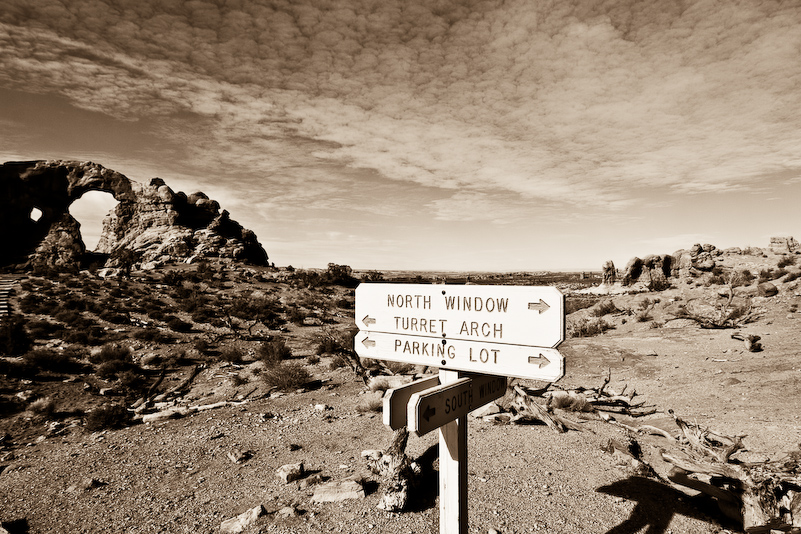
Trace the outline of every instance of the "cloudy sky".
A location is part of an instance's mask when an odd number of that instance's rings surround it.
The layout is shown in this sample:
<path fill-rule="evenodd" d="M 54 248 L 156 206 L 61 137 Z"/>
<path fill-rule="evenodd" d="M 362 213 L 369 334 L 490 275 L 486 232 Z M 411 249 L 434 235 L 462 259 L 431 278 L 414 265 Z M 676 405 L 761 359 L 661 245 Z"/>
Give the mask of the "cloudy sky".
<path fill-rule="evenodd" d="M 699 242 L 723 246 L 766 246 L 771 235 L 801 235 L 801 10 L 799 2 L 742 1 L 524 0 L 500 1 L 374 0 L 3 0 L 0 4 L 0 161 L 57 158 L 95 161 L 144 183 L 159 175 L 176 191 L 205 191 L 257 235 L 275 264 L 317 268 L 331 262 L 372 269 L 522 270 L 599 269 L 605 259 L 623 265 L 631 256 L 673 252 Z M 108 194 L 73 206 L 89 243 L 110 203 Z"/>

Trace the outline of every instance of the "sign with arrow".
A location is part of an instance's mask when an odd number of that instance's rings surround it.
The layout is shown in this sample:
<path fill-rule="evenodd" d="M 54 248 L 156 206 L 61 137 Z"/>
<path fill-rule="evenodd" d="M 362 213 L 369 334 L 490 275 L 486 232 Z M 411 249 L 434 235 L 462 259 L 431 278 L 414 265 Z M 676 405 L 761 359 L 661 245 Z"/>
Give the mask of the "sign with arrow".
<path fill-rule="evenodd" d="M 439 385 L 439 377 L 435 375 L 431 377 L 423 378 L 402 386 L 388 390 L 383 399 L 383 422 L 393 430 L 397 430 L 407 425 L 407 407 L 409 399 L 413 394 Z"/>
<path fill-rule="evenodd" d="M 364 283 L 357 286 L 355 311 L 357 326 L 364 331 L 420 336 L 448 340 L 474 341 L 555 348 L 565 339 L 564 296 L 556 287 L 548 286 L 449 285 Z"/>
<path fill-rule="evenodd" d="M 461 378 L 451 383 L 438 386 L 413 394 L 409 400 L 407 417 L 409 430 L 420 436 L 425 434 L 461 417 L 478 408 L 504 395 L 507 387 L 507 379 L 503 377 L 482 375 L 476 375 L 471 377 Z"/>
<path fill-rule="evenodd" d="M 546 381 L 556 381 L 564 375 L 564 358 L 557 350 L 549 348 L 470 341 L 436 339 L 425 337 L 361 331 L 354 338 L 354 347 L 359 357 L 402 362 L 420 365 L 485 374 L 524 378 Z"/>

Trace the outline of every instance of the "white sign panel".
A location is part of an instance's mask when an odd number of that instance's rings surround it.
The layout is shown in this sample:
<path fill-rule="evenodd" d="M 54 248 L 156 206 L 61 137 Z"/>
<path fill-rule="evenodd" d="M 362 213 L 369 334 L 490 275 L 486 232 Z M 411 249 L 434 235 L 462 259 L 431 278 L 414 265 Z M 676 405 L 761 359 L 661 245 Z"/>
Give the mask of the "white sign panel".
<path fill-rule="evenodd" d="M 436 429 L 504 395 L 507 388 L 507 377 L 478 375 L 474 377 L 460 379 L 452 383 L 435 387 L 412 395 L 408 405 L 408 413 L 407 417 L 410 431 L 415 433 L 419 436 Z"/>
<path fill-rule="evenodd" d="M 553 286 L 443 285 L 364 283 L 356 288 L 355 318 L 360 330 L 444 339 L 534 346 L 555 348 L 565 339 L 564 308 L 564 295 Z"/>
<path fill-rule="evenodd" d="M 407 425 L 407 405 L 410 398 L 413 394 L 439 385 L 439 376 L 434 376 L 417 380 L 399 387 L 388 390 L 383 399 L 383 423 L 395 431 Z"/>
<path fill-rule="evenodd" d="M 354 347 L 359 357 L 410 363 L 416 365 L 425 365 L 442 369 L 458 370 L 486 374 L 533 379 L 544 381 L 556 381 L 564 375 L 564 359 L 558 351 L 550 348 L 456 340 L 447 340 L 425 337 L 361 331 L 355 336 Z"/>

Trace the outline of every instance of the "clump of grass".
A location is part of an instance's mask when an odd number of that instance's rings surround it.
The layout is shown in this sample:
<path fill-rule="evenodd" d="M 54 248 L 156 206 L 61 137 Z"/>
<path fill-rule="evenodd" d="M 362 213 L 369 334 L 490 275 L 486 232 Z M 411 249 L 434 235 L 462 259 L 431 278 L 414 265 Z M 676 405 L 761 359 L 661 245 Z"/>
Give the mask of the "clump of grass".
<path fill-rule="evenodd" d="M 797 264 L 796 263 L 797 259 L 795 256 L 785 256 L 777 263 L 777 267 L 782 268 Z"/>
<path fill-rule="evenodd" d="M 220 352 L 220 359 L 232 363 L 238 363 L 242 362 L 244 357 L 242 352 L 239 348 L 234 346 L 224 347 Z"/>
<path fill-rule="evenodd" d="M 598 319 L 592 320 L 585 318 L 569 326 L 570 337 L 589 337 L 601 334 L 608 330 L 615 328 L 602 319 Z"/>
<path fill-rule="evenodd" d="M 92 363 L 100 363 L 116 361 L 128 362 L 132 362 L 132 352 L 130 347 L 115 343 L 109 343 L 102 346 L 99 352 L 89 356 L 89 358 Z"/>
<path fill-rule="evenodd" d="M 620 311 L 617 307 L 612 300 L 604 300 L 599 303 L 596 308 L 591 311 L 592 315 L 596 317 L 602 317 L 608 314 L 615 313 Z"/>
<path fill-rule="evenodd" d="M 23 357 L 24 361 L 40 371 L 59 373 L 67 373 L 80 372 L 83 367 L 79 362 L 74 359 L 72 351 L 59 351 L 49 348 L 37 348 L 26 353 Z"/>
<path fill-rule="evenodd" d="M 258 353 L 259 359 L 265 363 L 265 365 L 269 367 L 278 365 L 281 362 L 292 357 L 292 352 L 283 339 L 277 338 L 275 340 L 263 343 L 259 346 Z"/>
<path fill-rule="evenodd" d="M 307 357 L 307 364 L 311 365 L 315 365 L 319 363 L 320 359 L 319 355 L 314 354 Z"/>
<path fill-rule="evenodd" d="M 275 387 L 283 391 L 288 391 L 301 388 L 311 380 L 311 375 L 299 362 L 286 362 L 282 361 L 266 369 L 261 374 L 261 378 L 267 385 Z"/>
<path fill-rule="evenodd" d="M 118 429 L 126 427 L 131 423 L 132 417 L 131 413 L 123 406 L 119 405 L 113 405 L 109 406 L 102 406 L 91 411 L 88 415 L 85 422 L 85 428 L 90 431 L 98 431 L 108 429 Z"/>
<path fill-rule="evenodd" d="M 637 322 L 647 322 L 652 320 L 653 318 L 649 312 L 647 311 L 641 311 L 636 314 L 636 318 Z"/>
<path fill-rule="evenodd" d="M 363 399 L 357 404 L 356 409 L 357 412 L 361 413 L 382 412 L 383 410 L 383 398 L 379 395 L 371 395 Z"/>
<path fill-rule="evenodd" d="M 51 418 L 56 411 L 56 403 L 52 398 L 48 397 L 40 398 L 34 401 L 29 405 L 28 410 L 35 415 L 47 418 Z"/>
<path fill-rule="evenodd" d="M 379 391 L 384 392 L 391 387 L 388 378 L 384 377 L 376 377 L 370 382 L 369 387 L 370 391 L 374 392 Z"/>

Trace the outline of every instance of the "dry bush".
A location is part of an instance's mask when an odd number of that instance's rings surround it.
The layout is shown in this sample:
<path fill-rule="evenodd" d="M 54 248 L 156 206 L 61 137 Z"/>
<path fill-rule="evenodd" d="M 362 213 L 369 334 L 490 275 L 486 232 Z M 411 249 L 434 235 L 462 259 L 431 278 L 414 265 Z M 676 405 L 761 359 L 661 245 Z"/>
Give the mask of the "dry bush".
<path fill-rule="evenodd" d="M 383 398 L 378 395 L 368 395 L 359 402 L 356 407 L 356 411 L 360 413 L 383 412 Z"/>
<path fill-rule="evenodd" d="M 268 367 L 273 367 L 292 357 L 292 352 L 285 342 L 282 338 L 278 338 L 272 341 L 262 343 L 259 347 L 258 352 L 258 357 Z"/>
<path fill-rule="evenodd" d="M 45 397 L 36 400 L 31 403 L 28 408 L 28 411 L 38 416 L 49 418 L 56 412 L 56 403 L 51 397 Z"/>
<path fill-rule="evenodd" d="M 241 350 L 237 347 L 233 346 L 225 347 L 220 351 L 220 359 L 232 363 L 239 363 L 243 361 L 244 356 Z"/>
<path fill-rule="evenodd" d="M 591 314 L 596 317 L 602 317 L 609 314 L 616 313 L 620 311 L 617 307 L 612 300 L 604 300 L 598 304 L 596 308 L 591 311 Z"/>
<path fill-rule="evenodd" d="M 86 429 L 93 432 L 108 429 L 119 429 L 128 426 L 132 420 L 132 414 L 123 406 L 117 405 L 99 407 L 91 411 L 86 417 L 85 426 Z"/>
<path fill-rule="evenodd" d="M 283 391 L 288 391 L 297 389 L 302 387 L 311 380 L 311 375 L 299 362 L 287 362 L 281 361 L 275 365 L 264 370 L 260 375 L 262 379 L 267 385 L 275 387 Z"/>
<path fill-rule="evenodd" d="M 602 319 L 594 319 L 584 318 L 569 324 L 567 327 L 569 337 L 589 337 L 601 334 L 608 330 L 612 329 L 615 327 L 607 323 Z"/>
<path fill-rule="evenodd" d="M 40 371 L 47 371 L 55 373 L 77 373 L 83 371 L 83 365 L 74 359 L 72 353 L 67 351 L 59 351 L 49 348 L 37 348 L 26 353 L 23 357 L 24 361 Z"/>

